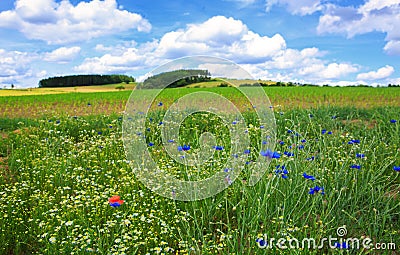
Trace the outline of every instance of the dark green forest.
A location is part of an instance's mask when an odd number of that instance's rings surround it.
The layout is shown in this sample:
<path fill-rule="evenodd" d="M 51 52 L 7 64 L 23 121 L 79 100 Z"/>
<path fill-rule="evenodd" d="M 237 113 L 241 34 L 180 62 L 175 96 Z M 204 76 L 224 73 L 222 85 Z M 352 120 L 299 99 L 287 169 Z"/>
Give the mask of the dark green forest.
<path fill-rule="evenodd" d="M 39 87 L 63 87 L 80 86 L 103 85 L 108 84 L 125 83 L 134 82 L 135 78 L 130 76 L 124 75 L 72 75 L 68 76 L 63 76 L 46 78 L 39 81 Z"/>
<path fill-rule="evenodd" d="M 186 69 L 176 70 L 174 71 L 161 73 L 150 77 L 146 79 L 143 83 L 139 84 L 137 88 L 143 88 L 147 89 L 158 88 L 163 88 L 168 84 L 168 88 L 172 88 L 183 87 L 190 84 L 209 81 L 211 80 L 211 75 L 208 70 Z"/>

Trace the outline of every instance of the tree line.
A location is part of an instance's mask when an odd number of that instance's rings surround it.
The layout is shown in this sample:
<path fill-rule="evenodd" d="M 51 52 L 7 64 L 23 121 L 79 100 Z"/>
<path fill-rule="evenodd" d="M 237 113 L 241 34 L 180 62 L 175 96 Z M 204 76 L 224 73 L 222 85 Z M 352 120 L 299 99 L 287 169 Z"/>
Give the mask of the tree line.
<path fill-rule="evenodd" d="M 46 78 L 39 81 L 39 87 L 61 87 L 82 86 L 101 85 L 110 84 L 123 83 L 123 82 L 127 83 L 134 82 L 135 78 L 130 76 L 124 75 L 117 75 L 78 75 L 62 76 Z"/>
<path fill-rule="evenodd" d="M 188 69 L 183 69 L 167 72 L 162 73 L 149 77 L 140 84 L 137 85 L 137 88 L 149 89 L 156 88 L 164 88 L 167 84 L 169 88 L 173 88 L 182 87 L 190 84 L 202 82 L 210 81 L 211 75 L 208 70 Z"/>

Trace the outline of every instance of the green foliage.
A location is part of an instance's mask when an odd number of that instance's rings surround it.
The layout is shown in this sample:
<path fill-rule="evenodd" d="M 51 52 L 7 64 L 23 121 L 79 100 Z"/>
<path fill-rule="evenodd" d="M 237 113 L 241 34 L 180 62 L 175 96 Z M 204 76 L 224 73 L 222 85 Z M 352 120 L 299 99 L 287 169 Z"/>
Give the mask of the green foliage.
<path fill-rule="evenodd" d="M 81 86 L 100 85 L 117 83 L 121 83 L 126 82 L 124 83 L 134 82 L 135 80 L 133 77 L 125 75 L 72 75 L 70 76 L 51 77 L 49 78 L 43 79 L 39 81 L 39 87 L 62 87 Z"/>
<path fill-rule="evenodd" d="M 122 90 L 126 89 L 125 88 L 123 85 L 119 85 L 118 87 L 117 85 L 115 89 Z"/>
<path fill-rule="evenodd" d="M 164 88 L 167 84 L 169 88 L 173 88 L 182 87 L 190 84 L 208 81 L 210 81 L 210 77 L 211 75 L 208 70 L 187 69 L 183 70 L 179 70 L 168 72 L 161 73 L 150 77 L 145 80 L 142 84 L 138 84 L 137 89 L 145 89 Z"/>
<path fill-rule="evenodd" d="M 223 82 L 219 84 L 218 87 L 230 87 L 228 83 L 224 82 Z"/>

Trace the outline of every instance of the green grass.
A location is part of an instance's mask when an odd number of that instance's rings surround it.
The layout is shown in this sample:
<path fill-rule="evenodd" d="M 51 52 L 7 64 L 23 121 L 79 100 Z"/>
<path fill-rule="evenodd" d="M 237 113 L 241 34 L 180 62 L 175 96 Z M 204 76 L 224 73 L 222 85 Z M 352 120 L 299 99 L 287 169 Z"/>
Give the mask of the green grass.
<path fill-rule="evenodd" d="M 125 110 L 125 105 L 132 91 L 127 90 L 125 91 L 115 91 L 111 92 L 75 93 L 53 94 L 37 96 L 10 96 L 0 97 L 0 117 L 8 118 L 25 117 L 39 117 L 57 115 L 63 114 L 67 115 L 118 114 Z M 277 109 L 283 110 L 287 109 L 300 108 L 304 109 L 311 108 L 335 106 L 340 106 L 364 108 L 370 108 L 386 106 L 400 106 L 400 88 L 364 88 L 350 87 L 346 88 L 326 87 L 268 87 L 263 89 L 265 90 L 272 104 Z M 218 88 L 186 88 L 168 89 L 162 92 L 158 100 L 171 104 L 175 99 L 187 94 L 199 91 L 208 91 L 220 94 L 240 105 L 242 101 L 240 94 L 236 88 Z M 151 95 L 148 90 L 136 90 L 134 93 L 138 99 L 137 102 L 140 103 L 142 98 L 147 98 Z M 247 89 L 251 94 L 252 88 L 242 88 Z"/>
<path fill-rule="evenodd" d="M 398 99 L 398 90 L 361 88 L 268 88 L 267 92 L 272 102 L 282 102 L 283 106 L 274 108 L 277 127 L 277 140 L 285 143 L 276 145 L 275 149 L 282 157 L 272 160 L 260 182 L 253 187 L 247 185 L 248 175 L 253 163 L 242 166 L 242 173 L 231 186 L 214 197 L 192 202 L 176 201 L 161 197 L 147 189 L 135 176 L 126 159 L 122 139 L 122 116 L 115 109 L 99 115 L 105 103 L 116 106 L 126 102 L 128 91 L 91 94 L 67 94 L 36 97 L 0 98 L 2 105 L 9 108 L 14 105 L 37 111 L 37 104 L 46 109 L 54 110 L 45 114 L 32 114 L 25 117 L 13 118 L 6 114 L 0 120 L 2 131 L 0 138 L 0 254 L 153 254 L 159 251 L 170 254 L 395 254 L 399 251 L 343 250 L 325 248 L 320 250 L 300 250 L 260 249 L 255 240 L 265 234 L 276 239 L 291 237 L 301 240 L 307 237 L 315 238 L 318 242 L 325 237 L 337 237 L 336 228 L 346 225 L 348 237 L 356 238 L 367 237 L 377 242 L 393 242 L 400 246 L 400 175 L 392 167 L 400 165 L 400 106 L 392 101 Z M 224 150 L 215 153 L 212 159 L 204 165 L 198 177 L 204 178 L 216 172 L 231 155 L 228 131 L 217 118 L 192 115 L 182 123 L 182 134 L 177 144 L 191 144 L 190 154 L 199 150 L 198 130 L 213 132 L 219 144 L 224 145 Z M 150 129 L 145 138 L 155 143 L 150 149 L 160 168 L 183 179 L 198 172 L 194 169 L 174 163 L 162 149 L 158 123 L 166 109 L 176 98 L 197 89 L 171 89 L 162 93 L 159 99 L 165 104 L 151 112 L 154 121 L 146 123 Z M 258 157 L 258 124 L 250 113 L 246 113 L 252 146 L 249 160 Z M 226 95 L 232 100 L 246 105 L 231 88 L 208 89 Z M 116 209 L 110 206 L 107 199 L 118 194 L 126 202 Z M 317 185 L 324 187 L 325 194 L 308 194 L 309 189 Z M 284 165 L 288 171 L 286 179 L 275 172 L 277 165 Z M 303 100 L 309 105 L 303 109 L 290 102 L 294 99 Z M 77 115 L 61 110 L 75 107 L 84 109 Z M 314 182 L 303 177 L 303 172 L 316 177 Z M 360 139 L 360 144 L 347 144 L 352 139 Z M 385 106 L 375 106 L 381 97 Z M 350 168 L 354 164 L 361 165 L 361 170 Z M 366 158 L 356 158 L 357 153 L 364 153 Z M 284 151 L 295 153 L 293 157 L 285 155 Z M 390 119 L 397 119 L 398 123 L 391 123 Z M 333 133 L 322 133 L 323 128 Z M 144 90 L 140 96 L 147 96 Z"/>

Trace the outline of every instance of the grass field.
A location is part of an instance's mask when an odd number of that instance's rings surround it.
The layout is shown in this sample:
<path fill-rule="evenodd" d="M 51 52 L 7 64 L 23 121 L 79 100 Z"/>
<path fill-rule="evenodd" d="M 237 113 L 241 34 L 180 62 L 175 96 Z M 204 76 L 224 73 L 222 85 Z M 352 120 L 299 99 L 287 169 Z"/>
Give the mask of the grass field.
<path fill-rule="evenodd" d="M 400 88 L 354 88 L 274 87 L 265 89 L 272 103 L 277 129 L 276 157 L 272 158 L 264 176 L 254 187 L 248 186 L 248 175 L 260 153 L 258 144 L 270 142 L 267 137 L 258 137 L 260 127 L 246 100 L 233 88 L 193 88 L 169 89 L 162 92 L 154 105 L 145 134 L 137 134 L 146 140 L 150 152 L 161 170 L 185 179 L 189 176 L 207 177 L 219 170 L 232 155 L 228 126 L 211 116 L 206 118 L 195 114 L 182 123 L 182 137 L 172 143 L 177 147 L 184 144 L 192 145 L 187 154 L 199 153 L 198 128 L 215 134 L 216 140 L 224 149 L 213 152 L 213 157 L 201 168 L 191 168 L 175 163 L 165 152 L 160 136 L 160 122 L 166 109 L 178 98 L 188 93 L 204 90 L 224 95 L 237 105 L 246 117 L 247 131 L 252 141 L 249 151 L 239 152 L 248 155 L 247 163 L 243 165 L 239 177 L 227 189 L 215 196 L 204 200 L 190 202 L 176 201 L 156 195 L 137 180 L 126 158 L 122 140 L 123 111 L 131 91 L 84 93 L 77 92 L 45 95 L 9 96 L 0 97 L 0 254 L 400 254 L 400 164 Z M 261 238 L 292 239 L 314 238 L 319 245 L 328 236 L 338 237 L 337 228 L 345 229 L 347 234 L 320 249 L 280 249 L 276 247 L 264 249 Z M 358 238 L 361 242 L 370 238 L 373 244 L 384 243 L 387 249 L 357 249 L 343 238 Z M 108 198 L 118 194 L 124 203 L 116 207 L 110 206 Z M 135 91 L 138 104 L 150 94 L 147 90 Z"/>
<path fill-rule="evenodd" d="M 128 84 L 124 83 L 119 84 L 100 85 L 96 86 L 81 86 L 71 87 L 49 88 L 39 88 L 17 89 L 0 89 L 0 97 L 5 96 L 18 96 L 37 95 L 56 94 L 73 93 L 108 92 L 112 92 L 118 90 L 118 86 L 123 86 L 127 90 L 133 90 L 136 84 L 132 83 Z"/>

